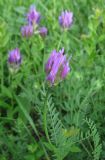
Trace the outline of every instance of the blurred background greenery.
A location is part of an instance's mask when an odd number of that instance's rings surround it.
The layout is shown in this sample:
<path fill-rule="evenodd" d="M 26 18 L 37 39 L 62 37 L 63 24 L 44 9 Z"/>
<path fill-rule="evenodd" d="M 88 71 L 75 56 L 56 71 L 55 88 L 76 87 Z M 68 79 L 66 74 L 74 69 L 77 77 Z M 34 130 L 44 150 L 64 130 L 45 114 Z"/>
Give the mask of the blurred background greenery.
<path fill-rule="evenodd" d="M 51 93 L 55 108 L 59 113 L 59 117 L 66 129 L 67 135 L 76 134 L 79 128 L 83 133 L 87 133 L 87 128 L 83 120 L 87 117 L 94 123 L 98 133 L 100 141 L 96 143 L 97 139 L 92 132 L 93 137 L 76 144 L 76 146 L 72 147 L 64 159 L 67 160 L 84 160 L 82 159 L 91 160 L 105 160 L 105 90 L 105 35 L 105 0 L 58 0 L 60 1 L 52 0 L 0 0 L 0 83 L 1 81 L 0 88 L 0 160 L 39 160 L 54 159 L 52 150 L 48 147 L 47 140 L 43 126 L 43 121 L 41 117 L 41 112 L 43 112 L 43 105 L 44 107 L 42 96 L 43 85 L 45 78 L 44 65 L 51 51 L 56 48 L 58 50 L 64 47 L 66 52 L 70 55 L 72 54 L 72 60 L 70 61 L 71 71 L 66 80 L 51 89 L 47 88 L 48 92 Z M 31 4 L 35 4 L 36 8 L 42 15 L 41 22 L 41 26 L 46 26 L 48 29 L 48 35 L 44 39 L 39 36 L 33 36 L 28 39 L 22 38 L 20 31 L 21 26 L 25 24 L 25 16 Z M 13 75 L 9 73 L 7 62 L 8 55 L 8 51 L 16 47 L 20 48 L 22 56 L 22 64 L 19 72 Z M 68 32 L 62 33 L 61 29 L 58 22 L 58 17 L 62 10 L 67 10 L 65 9 L 72 11 L 74 15 L 73 25 Z M 102 145 L 102 149 L 99 150 L 99 155 L 95 155 L 95 150 L 98 145 L 98 143 Z M 40 138 L 34 132 L 37 127 Z"/>

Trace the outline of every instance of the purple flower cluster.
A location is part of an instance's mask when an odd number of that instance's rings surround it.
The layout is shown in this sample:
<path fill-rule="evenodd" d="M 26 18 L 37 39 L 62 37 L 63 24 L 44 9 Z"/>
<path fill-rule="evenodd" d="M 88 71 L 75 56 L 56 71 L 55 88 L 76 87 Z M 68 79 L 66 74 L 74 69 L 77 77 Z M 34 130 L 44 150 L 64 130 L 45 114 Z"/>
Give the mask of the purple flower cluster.
<path fill-rule="evenodd" d="M 46 27 L 41 27 L 40 29 L 39 27 L 39 32 L 42 37 L 45 37 L 46 36 L 48 31 Z"/>
<path fill-rule="evenodd" d="M 39 12 L 37 12 L 34 5 L 31 5 L 29 11 L 27 15 L 27 19 L 30 25 L 31 24 L 35 24 L 33 25 L 39 24 L 41 16 Z"/>
<path fill-rule="evenodd" d="M 34 33 L 38 33 L 43 37 L 45 37 L 47 34 L 47 28 L 45 27 L 40 28 L 37 32 L 36 30 L 39 24 L 41 17 L 40 13 L 38 12 L 37 11 L 34 5 L 31 5 L 28 13 L 27 14 L 27 18 L 26 16 L 27 21 L 27 25 L 26 25 L 21 28 L 21 32 L 23 37 L 29 37 L 33 35 Z"/>
<path fill-rule="evenodd" d="M 68 74 L 70 70 L 69 63 L 69 61 L 67 59 L 65 54 L 64 53 L 64 48 L 58 52 L 55 50 L 53 50 L 45 66 L 45 70 L 47 75 L 47 79 L 51 84 L 52 85 L 58 81 L 59 79 L 61 80 L 65 78 Z"/>
<path fill-rule="evenodd" d="M 19 65 L 21 62 L 21 56 L 20 52 L 18 48 L 11 50 L 9 53 L 8 61 L 10 64 L 14 64 Z"/>
<path fill-rule="evenodd" d="M 60 24 L 62 28 L 67 29 L 70 27 L 71 27 L 73 20 L 73 13 L 69 11 L 63 11 L 59 17 L 59 24 Z"/>
<path fill-rule="evenodd" d="M 27 37 L 28 35 L 28 37 L 33 35 L 33 26 L 31 25 L 26 25 L 21 28 L 21 32 L 23 37 Z"/>
<path fill-rule="evenodd" d="M 17 48 L 14 49 L 9 52 L 8 59 L 9 69 L 13 71 L 14 69 L 14 71 L 18 70 L 19 67 L 21 63 L 22 59 L 20 52 L 21 51 Z"/>
<path fill-rule="evenodd" d="M 50 82 L 51 85 L 54 85 L 55 83 L 60 81 L 64 79 L 68 74 L 70 72 L 69 59 L 67 59 L 67 57 L 64 52 L 64 48 L 61 48 L 63 49 L 58 52 L 55 50 L 52 51 L 50 56 L 45 66 L 45 69 L 47 76 L 46 80 Z M 39 24 L 41 17 L 40 13 L 36 11 L 35 6 L 32 5 L 30 8 L 26 18 L 28 23 L 21 28 L 21 32 L 23 37 L 27 37 L 31 36 L 35 33 L 39 33 L 42 37 L 45 37 L 46 36 L 48 31 L 46 27 L 39 27 Z M 9 52 L 8 60 L 8 63 L 11 69 L 12 68 L 14 69 L 12 70 L 17 70 L 19 67 L 21 63 L 21 59 L 22 60 L 20 52 L 18 48 L 14 49 Z M 63 11 L 59 17 L 59 23 L 63 29 L 69 29 L 72 24 L 73 20 L 73 13 L 69 11 Z"/>

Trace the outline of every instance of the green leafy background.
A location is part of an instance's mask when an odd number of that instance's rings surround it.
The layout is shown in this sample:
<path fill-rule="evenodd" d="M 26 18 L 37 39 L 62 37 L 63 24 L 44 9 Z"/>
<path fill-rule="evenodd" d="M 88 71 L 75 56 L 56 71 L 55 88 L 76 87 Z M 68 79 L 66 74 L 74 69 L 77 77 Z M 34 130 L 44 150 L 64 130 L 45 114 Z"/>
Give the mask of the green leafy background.
<path fill-rule="evenodd" d="M 79 160 L 105 160 L 105 79 L 105 0 L 45 0 L 0 0 L 0 83 L 0 160 Z M 44 66 L 50 54 L 53 49 L 60 50 L 63 46 L 67 54 L 72 56 L 70 63 L 71 71 L 67 78 L 63 81 L 55 86 L 50 88 L 45 82 L 46 77 L 44 69 Z M 20 31 L 21 26 L 25 24 L 25 15 L 28 11 L 30 4 L 35 4 L 36 8 L 42 15 L 40 26 L 46 26 L 48 29 L 48 35 L 44 38 L 42 38 L 38 35 L 34 35 L 29 38 L 22 38 Z M 11 76 L 9 71 L 7 62 L 8 56 L 8 52 L 16 47 L 20 48 L 22 56 L 22 64 L 19 71 Z M 58 21 L 58 17 L 62 10 L 67 10 L 65 9 L 72 11 L 74 15 L 73 24 L 69 31 L 63 33 Z"/>

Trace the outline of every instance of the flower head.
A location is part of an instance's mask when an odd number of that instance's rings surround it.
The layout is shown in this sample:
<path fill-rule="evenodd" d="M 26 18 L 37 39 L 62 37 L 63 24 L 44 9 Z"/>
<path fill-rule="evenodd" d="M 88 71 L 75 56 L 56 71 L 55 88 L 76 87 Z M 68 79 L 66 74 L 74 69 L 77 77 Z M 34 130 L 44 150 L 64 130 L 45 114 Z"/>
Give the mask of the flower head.
<path fill-rule="evenodd" d="M 11 50 L 9 53 L 8 60 L 9 68 L 11 71 L 15 71 L 18 70 L 19 67 L 21 63 L 21 58 L 22 60 L 20 52 L 18 48 L 15 49 Z"/>
<path fill-rule="evenodd" d="M 30 25 L 31 24 L 38 24 L 40 20 L 40 13 L 36 11 L 35 6 L 33 5 L 31 5 L 29 11 L 27 15 L 27 19 Z"/>
<path fill-rule="evenodd" d="M 47 75 L 47 78 L 46 79 L 53 85 L 57 80 L 61 80 L 65 78 L 69 72 L 70 70 L 69 63 L 66 57 L 66 55 L 64 55 L 64 48 L 58 52 L 55 50 L 53 50 L 45 66 L 45 70 Z"/>
<path fill-rule="evenodd" d="M 63 11 L 59 17 L 59 24 L 63 27 L 61 28 L 67 29 L 72 25 L 73 19 L 73 13 L 69 11 Z"/>
<path fill-rule="evenodd" d="M 41 27 L 40 29 L 39 27 L 39 32 L 42 37 L 45 37 L 46 36 L 48 31 L 46 27 Z"/>
<path fill-rule="evenodd" d="M 27 26 L 23 26 L 21 29 L 21 32 L 23 37 L 28 37 L 33 35 L 34 29 L 33 31 L 33 26 L 31 25 L 25 25 Z"/>
<path fill-rule="evenodd" d="M 20 52 L 18 48 L 15 49 L 10 51 L 9 54 L 8 61 L 10 64 L 15 63 L 16 64 L 20 64 L 21 62 L 21 56 Z"/>
<path fill-rule="evenodd" d="M 62 69 L 61 74 L 62 79 L 64 79 L 70 71 L 69 62 L 67 60 L 63 65 Z"/>
<path fill-rule="evenodd" d="M 49 73 L 55 60 L 56 60 L 57 54 L 56 50 L 53 50 L 51 53 L 51 54 L 45 66 L 45 69 L 46 73 Z"/>

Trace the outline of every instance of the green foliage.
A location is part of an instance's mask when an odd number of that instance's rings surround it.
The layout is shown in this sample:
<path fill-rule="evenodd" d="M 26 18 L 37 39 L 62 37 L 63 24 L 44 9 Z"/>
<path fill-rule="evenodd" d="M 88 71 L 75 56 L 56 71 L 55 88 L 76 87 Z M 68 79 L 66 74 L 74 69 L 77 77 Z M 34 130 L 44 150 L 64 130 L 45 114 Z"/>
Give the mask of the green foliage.
<path fill-rule="evenodd" d="M 54 155 L 52 156 L 54 157 L 58 160 L 61 160 L 65 158 L 68 154 L 70 152 L 76 153 L 81 152 L 81 149 L 77 146 L 75 144 L 79 138 L 79 129 L 72 127 L 68 130 L 66 129 L 59 118 L 59 114 L 56 109 L 53 102 L 52 103 L 52 98 L 50 94 L 47 97 L 47 94 L 44 89 L 41 93 L 42 93 L 43 97 L 43 101 L 44 101 L 44 97 L 46 102 L 45 105 L 43 105 L 45 108 L 44 113 L 46 113 L 45 118 L 44 116 L 45 120 L 44 123 L 46 136 L 48 140 L 49 144 L 47 143 L 45 143 L 45 145 L 49 150 L 53 152 Z"/>
<path fill-rule="evenodd" d="M 60 1 L 52 0 L 0 0 L 0 160 L 78 160 L 105 160 L 105 117 L 104 119 L 105 111 L 105 53 L 104 55 L 105 47 L 105 5 L 104 0 L 58 0 Z M 49 87 L 45 82 L 46 76 L 44 71 L 45 69 L 45 64 L 50 53 L 55 48 L 58 50 L 62 48 L 63 46 L 68 56 L 72 54 L 72 58 L 70 62 L 71 72 L 65 80 L 53 87 Z M 26 25 L 25 16 L 31 4 L 35 4 L 36 8 L 42 15 L 40 26 L 46 26 L 48 29 L 48 33 L 47 37 L 43 38 L 38 35 L 33 36 L 29 38 L 22 38 L 20 31 L 21 26 Z M 11 49 L 19 47 L 22 55 L 22 64 L 18 72 L 14 74 L 9 73 L 7 60 L 8 58 L 8 53 Z M 62 11 L 67 9 L 72 11 L 74 15 L 73 23 L 69 31 L 63 33 L 58 21 L 58 17 Z"/>
<path fill-rule="evenodd" d="M 91 132 L 91 136 L 94 143 L 94 149 L 92 153 L 93 155 L 93 159 L 95 160 L 99 160 L 101 151 L 102 151 L 102 145 L 100 143 L 100 137 L 98 131 L 97 133 L 97 129 L 96 126 L 93 121 L 92 122 L 90 118 L 89 120 L 87 119 L 86 118 L 86 123 L 87 123 Z"/>

